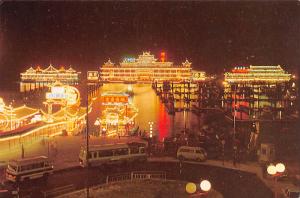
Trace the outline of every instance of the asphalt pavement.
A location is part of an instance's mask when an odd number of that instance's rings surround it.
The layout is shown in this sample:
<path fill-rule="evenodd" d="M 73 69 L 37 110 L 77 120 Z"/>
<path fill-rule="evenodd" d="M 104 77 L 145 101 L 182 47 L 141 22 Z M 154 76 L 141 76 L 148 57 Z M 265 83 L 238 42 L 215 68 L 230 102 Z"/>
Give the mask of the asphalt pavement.
<path fill-rule="evenodd" d="M 269 198 L 273 197 L 273 193 L 255 174 L 233 169 L 225 169 L 221 167 L 211 166 L 205 164 L 197 163 L 183 162 L 181 167 L 179 161 L 169 162 L 160 162 L 154 161 L 152 162 L 131 164 L 126 166 L 115 165 L 99 168 L 88 168 L 75 167 L 64 170 L 56 171 L 53 175 L 49 176 L 48 180 L 40 179 L 29 181 L 27 183 L 23 182 L 18 186 L 12 183 L 6 183 L 7 187 L 19 188 L 19 193 L 20 197 L 29 197 L 36 198 L 43 197 L 43 192 L 52 190 L 58 187 L 61 187 L 69 185 L 73 185 L 75 190 L 82 189 L 86 187 L 105 183 L 107 175 L 120 174 L 125 172 L 138 171 L 165 171 L 167 175 L 167 179 L 170 179 L 188 181 L 199 183 L 201 178 L 210 180 L 214 189 L 221 193 L 224 197 L 233 198 L 241 198 L 239 197 L 248 198 Z"/>

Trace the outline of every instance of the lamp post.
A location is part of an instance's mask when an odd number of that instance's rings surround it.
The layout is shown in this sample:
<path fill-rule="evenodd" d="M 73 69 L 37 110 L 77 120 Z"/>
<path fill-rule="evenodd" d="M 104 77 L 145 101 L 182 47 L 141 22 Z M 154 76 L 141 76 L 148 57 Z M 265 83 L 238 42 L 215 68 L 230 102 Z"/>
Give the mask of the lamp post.
<path fill-rule="evenodd" d="M 189 197 L 206 197 L 209 192 L 211 189 L 211 185 L 210 181 L 206 180 L 202 180 L 199 185 L 200 188 L 197 192 L 197 185 L 194 183 L 190 182 L 186 184 L 186 192 L 192 195 Z"/>
<path fill-rule="evenodd" d="M 89 160 L 89 119 L 88 115 L 89 111 L 89 100 L 88 102 L 89 96 L 89 90 L 88 83 L 85 85 L 87 86 L 86 89 L 86 157 L 87 167 L 87 171 L 86 174 L 87 172 L 86 188 L 87 186 L 86 190 L 86 194 L 87 196 L 85 197 L 89 198 L 90 197 L 89 194 L 90 194 L 89 191 L 89 169 L 90 165 Z"/>
<path fill-rule="evenodd" d="M 12 120 L 13 112 L 12 114 L 13 110 L 12 104 L 11 102 L 9 106 L 10 112 L 10 130 L 12 130 Z"/>
<path fill-rule="evenodd" d="M 285 169 L 285 165 L 282 163 L 277 163 L 276 165 L 270 164 L 267 168 L 267 173 L 273 177 L 275 181 L 275 198 L 279 197 L 278 196 L 277 189 L 276 190 L 277 185 L 277 181 L 280 176 L 284 173 Z"/>
<path fill-rule="evenodd" d="M 155 124 L 151 121 L 148 122 L 149 126 L 149 137 L 152 138 L 153 136 L 153 124 Z"/>

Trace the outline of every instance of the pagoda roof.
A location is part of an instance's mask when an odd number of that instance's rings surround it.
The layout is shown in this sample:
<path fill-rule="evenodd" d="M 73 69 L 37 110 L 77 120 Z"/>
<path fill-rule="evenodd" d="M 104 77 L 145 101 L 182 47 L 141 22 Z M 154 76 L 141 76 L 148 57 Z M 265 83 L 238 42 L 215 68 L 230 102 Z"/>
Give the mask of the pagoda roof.
<path fill-rule="evenodd" d="M 65 71 L 68 72 L 72 73 L 76 72 L 70 65 L 70 68 L 67 70 Z"/>
<path fill-rule="evenodd" d="M 185 62 L 182 63 L 182 65 L 186 66 L 190 66 L 192 63 L 187 60 L 189 59 L 186 59 Z"/>
<path fill-rule="evenodd" d="M 39 66 L 37 66 L 36 71 L 40 72 L 44 70 Z"/>
<path fill-rule="evenodd" d="M 59 69 L 60 72 L 65 72 L 66 71 L 64 67 L 65 66 L 61 66 Z"/>
<path fill-rule="evenodd" d="M 43 71 L 46 72 L 58 72 L 58 70 L 51 65 L 53 64 L 51 64 Z"/>
<path fill-rule="evenodd" d="M 13 108 L 13 112 L 14 114 L 16 119 L 21 119 L 27 117 L 32 116 L 40 112 L 38 111 L 40 110 L 32 108 L 25 105 L 23 105 L 23 106 L 15 108 L 14 110 Z"/>
<path fill-rule="evenodd" d="M 112 63 L 110 59 L 108 59 L 108 61 L 103 64 L 106 66 L 113 66 L 114 65 L 113 61 Z"/>
<path fill-rule="evenodd" d="M 37 71 L 32 67 L 31 67 L 25 71 L 28 73 L 35 73 Z"/>

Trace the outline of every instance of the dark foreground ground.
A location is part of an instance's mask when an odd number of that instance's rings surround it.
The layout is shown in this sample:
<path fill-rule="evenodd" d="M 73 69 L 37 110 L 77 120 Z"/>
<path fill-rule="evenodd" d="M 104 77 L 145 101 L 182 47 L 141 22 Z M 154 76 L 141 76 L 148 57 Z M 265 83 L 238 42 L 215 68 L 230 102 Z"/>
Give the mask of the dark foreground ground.
<path fill-rule="evenodd" d="M 201 179 L 207 179 L 211 182 L 214 189 L 219 192 L 225 197 L 232 198 L 269 198 L 273 197 L 272 191 L 254 174 L 236 170 L 227 169 L 200 164 L 182 163 L 181 174 L 180 173 L 180 166 L 178 162 L 147 162 L 149 163 L 135 164 L 120 167 L 122 166 L 115 165 L 103 168 L 94 168 L 86 169 L 78 167 L 70 169 L 59 171 L 49 177 L 47 181 L 40 179 L 23 183 L 19 185 L 20 197 L 29 197 L 36 198 L 43 197 L 43 192 L 48 191 L 57 187 L 73 184 L 76 190 L 84 188 L 88 185 L 89 186 L 105 183 L 107 175 L 118 174 L 133 171 L 165 171 L 167 174 L 167 179 L 189 181 L 199 183 Z M 15 188 L 19 187 L 8 182 L 7 186 L 11 188 Z"/>

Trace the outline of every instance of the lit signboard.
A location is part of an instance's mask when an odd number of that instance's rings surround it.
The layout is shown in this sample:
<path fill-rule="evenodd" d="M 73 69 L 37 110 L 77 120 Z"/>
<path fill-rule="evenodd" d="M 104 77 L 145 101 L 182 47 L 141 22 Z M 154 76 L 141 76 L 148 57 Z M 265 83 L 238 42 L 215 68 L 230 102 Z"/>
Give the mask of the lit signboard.
<path fill-rule="evenodd" d="M 107 103 L 128 103 L 128 97 L 126 96 L 102 96 L 101 98 L 102 102 Z"/>
<path fill-rule="evenodd" d="M 52 93 L 46 93 L 46 98 L 49 99 L 66 99 L 67 97 L 65 93 L 54 93 L 50 92 Z"/>
<path fill-rule="evenodd" d="M 67 97 L 67 96 L 65 92 L 65 88 L 63 87 L 51 87 L 51 92 L 46 93 L 46 98 L 49 99 L 66 99 Z"/>
<path fill-rule="evenodd" d="M 127 57 L 128 58 L 124 58 L 124 62 L 135 62 L 137 60 L 135 58 Z"/>
<path fill-rule="evenodd" d="M 249 69 L 243 66 L 238 66 L 240 67 L 235 67 L 232 71 L 232 73 L 248 73 L 249 71 Z"/>
<path fill-rule="evenodd" d="M 166 53 L 165 52 L 161 52 L 160 54 L 161 62 L 165 62 L 166 58 Z"/>

